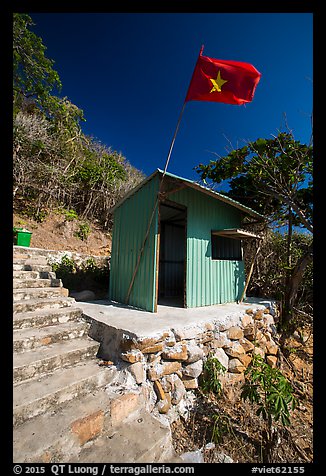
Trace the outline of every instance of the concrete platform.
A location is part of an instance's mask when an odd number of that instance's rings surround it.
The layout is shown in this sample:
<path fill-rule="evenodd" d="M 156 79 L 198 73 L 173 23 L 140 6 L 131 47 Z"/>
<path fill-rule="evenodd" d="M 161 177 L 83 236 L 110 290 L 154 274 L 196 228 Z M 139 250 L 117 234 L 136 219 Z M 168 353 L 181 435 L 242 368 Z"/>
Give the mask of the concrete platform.
<path fill-rule="evenodd" d="M 184 308 L 165 305 L 158 305 L 158 313 L 153 313 L 137 309 L 130 306 L 126 306 L 109 300 L 100 300 L 89 302 L 78 302 L 78 307 L 82 309 L 83 315 L 104 325 L 124 332 L 132 337 L 140 338 L 145 337 L 154 337 L 161 334 L 165 331 L 180 329 L 192 329 L 195 334 L 203 329 L 206 323 L 212 322 L 218 323 L 222 326 L 234 318 L 238 318 L 244 314 L 248 308 L 257 309 L 261 309 L 268 306 L 272 309 L 274 308 L 274 301 L 263 298 L 259 299 L 253 298 L 247 298 L 246 301 L 240 304 L 234 303 L 229 303 L 217 305 L 193 308 Z"/>

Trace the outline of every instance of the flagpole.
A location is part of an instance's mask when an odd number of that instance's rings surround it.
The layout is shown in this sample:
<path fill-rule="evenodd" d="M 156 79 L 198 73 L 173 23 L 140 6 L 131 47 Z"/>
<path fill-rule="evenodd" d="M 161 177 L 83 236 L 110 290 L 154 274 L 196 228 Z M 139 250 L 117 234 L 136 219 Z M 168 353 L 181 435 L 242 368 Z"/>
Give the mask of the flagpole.
<path fill-rule="evenodd" d="M 172 139 L 170 147 L 166 161 L 164 170 L 163 175 L 165 175 L 170 159 L 172 151 L 179 128 L 180 124 L 183 114 L 185 108 L 186 102 L 184 102 L 179 117 L 174 134 L 173 138 Z"/>
<path fill-rule="evenodd" d="M 182 118 L 184 111 L 186 103 L 186 98 L 185 98 L 177 123 L 173 137 L 171 143 L 165 165 L 161 180 L 160 182 L 159 189 L 152 212 L 147 228 L 145 235 L 139 255 L 136 264 L 131 280 L 127 293 L 125 301 L 128 305 L 130 296 L 139 267 L 140 263 L 149 234 L 150 229 L 155 215 L 155 209 L 159 206 L 160 200 L 160 196 L 163 189 L 163 183 L 165 175 L 167 170 L 171 155 Z M 204 47 L 203 45 L 198 56 L 202 55 Z M 194 76 L 194 70 L 193 73 Z"/>
<path fill-rule="evenodd" d="M 166 172 L 170 159 L 171 155 L 174 145 L 175 141 L 179 128 L 183 114 L 187 100 L 185 99 L 182 107 L 173 137 L 171 143 L 170 147 L 166 161 L 164 169 L 163 176 L 163 178 Z M 202 54 L 204 49 L 204 45 L 202 45 L 200 50 L 199 55 L 200 57 Z M 192 77 L 194 76 L 195 69 L 194 69 Z M 188 84 L 191 84 L 191 80 L 190 83 Z"/>

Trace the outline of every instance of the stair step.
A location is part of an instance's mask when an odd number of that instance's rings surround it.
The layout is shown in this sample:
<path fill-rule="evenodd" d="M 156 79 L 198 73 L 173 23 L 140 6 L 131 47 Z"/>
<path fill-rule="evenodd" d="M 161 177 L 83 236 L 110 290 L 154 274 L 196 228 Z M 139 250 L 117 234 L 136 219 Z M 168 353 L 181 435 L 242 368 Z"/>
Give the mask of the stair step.
<path fill-rule="evenodd" d="M 13 278 L 16 279 L 57 279 L 56 276 L 55 272 L 51 271 L 27 271 L 23 269 L 19 269 L 21 270 L 14 270 L 13 273 Z"/>
<path fill-rule="evenodd" d="M 13 301 L 17 301 L 33 299 L 41 299 L 50 297 L 63 296 L 68 297 L 69 292 L 68 289 L 61 287 L 43 287 L 41 288 L 33 288 L 13 289 Z"/>
<path fill-rule="evenodd" d="M 48 260 L 43 256 L 37 256 L 33 257 L 31 256 L 20 257 L 16 257 L 14 254 L 13 259 L 13 264 L 17 264 L 18 265 L 22 264 L 33 265 L 48 265 Z"/>
<path fill-rule="evenodd" d="M 109 463 L 156 463 L 167 462 L 173 455 L 173 449 L 170 429 L 148 412 L 142 411 L 139 415 L 139 417 L 120 426 L 113 435 L 102 435 L 94 441 L 92 445 L 85 446 L 77 456 L 69 459 L 71 463 Z"/>
<path fill-rule="evenodd" d="M 39 415 L 13 429 L 13 461 L 17 463 L 56 462 L 69 462 L 70 454 L 78 454 L 81 446 L 80 438 L 78 434 L 78 422 L 82 423 L 84 418 L 85 426 L 85 430 L 92 438 L 92 431 L 95 437 L 102 432 L 104 423 L 104 415 L 110 403 L 108 396 L 104 389 L 100 389 L 78 399 L 67 402 L 59 408 L 57 408 L 50 412 Z M 87 426 L 87 418 L 89 422 Z"/>
<path fill-rule="evenodd" d="M 25 252 L 17 251 L 14 250 L 13 253 L 13 262 L 14 262 L 19 259 L 26 259 L 31 257 L 31 254 L 29 254 Z"/>
<path fill-rule="evenodd" d="M 39 279 L 40 277 L 40 273 L 36 271 L 31 271 L 19 270 L 15 270 L 17 271 L 13 271 L 13 279 L 26 279 L 24 280 Z"/>
<path fill-rule="evenodd" d="M 15 257 L 14 255 L 13 260 L 13 265 L 25 265 L 27 259 L 29 259 L 29 257 L 25 256 L 27 257 Z"/>
<path fill-rule="evenodd" d="M 13 263 L 13 271 L 24 271 L 25 269 L 25 264 L 21 264 Z"/>
<path fill-rule="evenodd" d="M 13 348 L 14 352 L 23 352 L 34 349 L 38 347 L 45 346 L 58 342 L 72 339 L 84 336 L 88 331 L 89 325 L 86 321 L 78 322 L 71 321 L 66 323 L 48 326 L 46 327 L 15 330 L 13 334 Z"/>
<path fill-rule="evenodd" d="M 52 267 L 49 265 L 44 265 L 32 264 L 34 265 L 28 264 L 20 264 L 14 263 L 13 266 L 13 270 L 16 271 L 35 271 L 50 272 L 52 271 Z"/>
<path fill-rule="evenodd" d="M 70 321 L 74 321 L 82 315 L 82 310 L 76 306 L 70 305 L 71 306 L 64 307 L 57 309 L 43 309 L 27 312 L 21 312 L 14 314 L 13 319 L 13 326 L 14 330 L 32 328 L 51 326 L 55 324 L 64 323 Z"/>
<path fill-rule="evenodd" d="M 17 245 L 13 245 L 13 256 L 18 255 L 21 257 L 37 258 L 38 257 L 47 258 L 48 254 L 54 251 L 55 250 L 50 250 L 42 248 L 26 247 Z"/>
<path fill-rule="evenodd" d="M 44 279 L 38 278 L 34 279 L 22 278 L 14 278 L 13 281 L 13 288 L 16 289 L 20 289 L 31 288 L 62 287 L 62 283 L 61 279 Z"/>
<path fill-rule="evenodd" d="M 32 299 L 15 301 L 13 304 L 13 312 L 16 313 L 25 312 L 29 312 L 44 309 L 59 309 L 63 307 L 66 307 L 70 306 L 76 302 L 74 298 L 61 296 L 56 297 L 50 297 L 39 299 Z"/>
<path fill-rule="evenodd" d="M 72 366 L 80 362 L 90 358 L 94 358 L 99 348 L 99 343 L 87 337 L 51 344 L 46 347 L 39 348 L 22 353 L 14 354 L 13 361 L 14 366 L 13 373 L 14 383 L 20 382 L 64 367 Z"/>
<path fill-rule="evenodd" d="M 87 361 L 73 367 L 59 370 L 49 375 L 16 384 L 13 390 L 14 426 L 19 425 L 32 418 L 43 413 L 54 411 L 59 405 L 92 392 L 99 388 L 103 387 L 113 380 L 117 371 L 115 367 L 104 368 L 100 368 L 97 361 Z"/>

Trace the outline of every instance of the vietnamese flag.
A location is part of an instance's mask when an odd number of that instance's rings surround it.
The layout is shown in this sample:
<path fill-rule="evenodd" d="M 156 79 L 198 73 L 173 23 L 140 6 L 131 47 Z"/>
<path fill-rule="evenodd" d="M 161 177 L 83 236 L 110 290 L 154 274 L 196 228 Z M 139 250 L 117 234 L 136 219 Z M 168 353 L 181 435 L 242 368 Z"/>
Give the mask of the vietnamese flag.
<path fill-rule="evenodd" d="M 261 73 L 251 64 L 242 62 L 216 59 L 208 57 L 202 55 L 203 48 L 202 46 L 193 74 L 186 97 L 185 102 L 192 100 L 218 102 L 240 105 L 252 101 L 254 93 L 261 76 Z"/>

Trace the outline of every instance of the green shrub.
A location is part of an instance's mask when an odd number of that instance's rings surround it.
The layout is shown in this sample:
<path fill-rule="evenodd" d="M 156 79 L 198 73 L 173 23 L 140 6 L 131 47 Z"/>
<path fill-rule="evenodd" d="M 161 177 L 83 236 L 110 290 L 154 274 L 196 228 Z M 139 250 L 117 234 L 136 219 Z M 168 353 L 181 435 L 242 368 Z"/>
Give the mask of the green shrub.
<path fill-rule="evenodd" d="M 230 425 L 229 417 L 220 413 L 218 414 L 213 415 L 213 419 L 214 423 L 213 427 L 211 440 L 215 443 L 218 444 L 222 442 L 224 436 L 228 434 L 230 434 L 234 435 L 234 433 L 231 423 Z"/>
<path fill-rule="evenodd" d="M 76 211 L 73 209 L 64 209 L 62 213 L 64 214 L 66 220 L 69 221 L 73 221 L 75 218 L 76 220 L 78 219 L 78 215 Z"/>
<path fill-rule="evenodd" d="M 88 259 L 80 265 L 77 265 L 74 259 L 64 255 L 60 263 L 52 263 L 52 270 L 56 273 L 56 277 L 62 280 L 64 287 L 70 290 L 80 291 L 86 289 L 92 290 L 96 293 L 103 295 L 107 292 L 109 285 L 109 266 L 98 266 L 92 257 Z"/>
<path fill-rule="evenodd" d="M 52 269 L 56 274 L 60 274 L 61 276 L 65 274 L 71 274 L 76 272 L 77 268 L 75 261 L 67 255 L 64 255 L 62 258 L 60 263 L 53 263 L 52 265 Z M 56 277 L 60 278 L 60 275 Z"/>
<path fill-rule="evenodd" d="M 47 218 L 48 214 L 48 212 L 44 210 L 38 210 L 34 213 L 33 217 L 37 223 L 41 223 Z"/>
<path fill-rule="evenodd" d="M 226 369 L 219 361 L 218 359 L 211 356 L 209 356 L 204 363 L 203 368 L 203 372 L 201 378 L 201 387 L 203 391 L 207 393 L 211 392 L 218 396 L 222 390 L 222 385 L 219 378 L 222 373 L 225 373 Z"/>
<path fill-rule="evenodd" d="M 75 236 L 84 241 L 87 239 L 91 231 L 91 230 L 90 226 L 86 223 L 81 223 L 80 222 L 78 231 L 75 232 Z"/>
<path fill-rule="evenodd" d="M 245 377 L 245 382 L 242 388 L 241 398 L 245 401 L 247 399 L 257 407 L 256 414 L 262 418 L 265 423 L 265 430 L 262 436 L 262 462 L 271 462 L 272 458 L 273 450 L 277 440 L 277 427 L 272 424 L 279 421 L 284 427 L 290 425 L 290 411 L 296 407 L 297 401 L 293 394 L 293 390 L 291 385 L 278 368 L 273 368 L 262 359 L 258 354 L 254 355 L 250 364 L 244 373 Z"/>
<path fill-rule="evenodd" d="M 271 420 L 280 421 L 285 426 L 290 424 L 290 407 L 293 411 L 296 405 L 296 402 L 290 382 L 286 379 L 279 369 L 273 368 L 262 359 L 260 355 L 254 354 L 251 362 L 245 372 L 245 383 L 242 389 L 241 397 L 244 401 L 247 399 L 258 406 L 257 415 L 261 415 L 264 420 Z"/>

